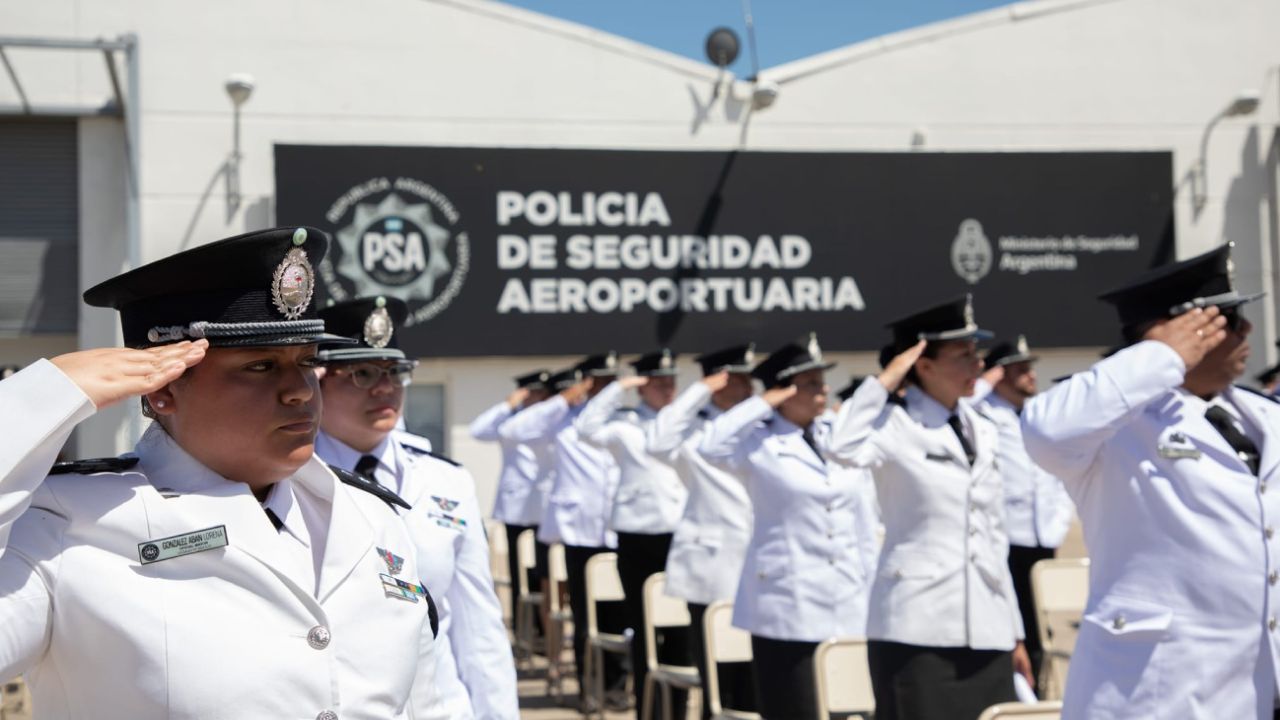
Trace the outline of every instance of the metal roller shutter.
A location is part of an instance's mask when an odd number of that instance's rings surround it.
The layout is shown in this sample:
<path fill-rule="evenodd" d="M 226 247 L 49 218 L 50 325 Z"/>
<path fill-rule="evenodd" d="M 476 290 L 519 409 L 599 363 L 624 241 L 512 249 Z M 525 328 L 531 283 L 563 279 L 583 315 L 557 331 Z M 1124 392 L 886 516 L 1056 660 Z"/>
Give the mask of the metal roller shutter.
<path fill-rule="evenodd" d="M 76 333 L 77 326 L 79 276 L 78 269 L 78 241 L 79 233 L 77 121 L 73 120 L 0 120 L 0 338 L 47 333 Z"/>

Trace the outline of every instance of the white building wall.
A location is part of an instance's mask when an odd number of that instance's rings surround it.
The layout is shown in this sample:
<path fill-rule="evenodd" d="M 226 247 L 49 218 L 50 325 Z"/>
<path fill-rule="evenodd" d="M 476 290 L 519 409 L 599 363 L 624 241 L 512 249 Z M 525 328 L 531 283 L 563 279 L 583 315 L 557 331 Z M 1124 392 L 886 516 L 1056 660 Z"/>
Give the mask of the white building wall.
<path fill-rule="evenodd" d="M 1242 267 L 1242 285 L 1270 284 L 1270 253 L 1275 243 L 1275 119 L 1279 61 L 1271 28 L 1280 27 L 1280 6 L 1264 0 L 1125 0 L 1027 3 L 874 41 L 763 72 L 783 84 L 775 106 L 750 114 L 747 85 L 724 86 L 712 103 L 716 73 L 708 66 L 591 30 L 484 0 L 227 0 L 211 4 L 193 0 L 0 0 L 0 25 L 7 35 L 88 38 L 137 34 L 140 73 L 132 95 L 140 110 L 139 183 L 142 261 L 274 222 L 272 148 L 275 143 L 692 149 L 729 148 L 839 150 L 904 150 L 920 127 L 928 150 L 1174 149 L 1178 178 L 1192 166 L 1208 120 L 1242 87 L 1261 87 L 1264 104 L 1252 118 L 1220 122 L 1208 145 L 1209 203 L 1197 216 L 1185 189 L 1178 192 L 1177 232 L 1181 254 L 1189 254 L 1230 236 L 1256 257 L 1253 270 Z M 537 366 L 559 367 L 577 358 L 425 359 L 415 380 L 446 383 L 449 452 L 472 467 L 488 504 L 499 458 L 496 449 L 471 441 L 465 429 L 470 419 L 511 390 L 510 377 Z M 93 120 L 83 123 L 82 282 L 85 286 L 117 271 L 124 257 L 123 142 L 119 121 Z M 101 103 L 111 94 L 99 55 L 16 51 L 9 53 L 34 100 L 51 103 Z M 227 188 L 233 113 L 222 83 L 234 72 L 252 73 L 258 86 L 241 113 L 240 203 L 230 203 Z M 123 410 L 85 424 L 81 448 L 108 453 L 130 433 Z M 1097 349 L 1047 352 L 1041 376 L 1046 379 L 1090 364 Z M 79 342 L 99 345 L 117 333 L 109 312 L 84 310 Z M 874 368 L 873 356 L 841 356 L 832 384 Z M 9 87 L 0 82 L 0 104 L 16 102 Z M 695 377 L 688 362 L 681 380 Z"/>

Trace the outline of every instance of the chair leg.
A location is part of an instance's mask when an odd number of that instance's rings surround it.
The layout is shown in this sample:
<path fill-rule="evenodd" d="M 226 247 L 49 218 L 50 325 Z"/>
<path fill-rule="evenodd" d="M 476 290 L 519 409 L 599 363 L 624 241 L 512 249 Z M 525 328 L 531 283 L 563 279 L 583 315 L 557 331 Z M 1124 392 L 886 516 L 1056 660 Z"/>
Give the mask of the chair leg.
<path fill-rule="evenodd" d="M 650 675 L 646 675 L 641 698 L 641 710 L 639 716 L 640 720 L 652 720 L 652 711 L 654 688 L 654 678 Z"/>

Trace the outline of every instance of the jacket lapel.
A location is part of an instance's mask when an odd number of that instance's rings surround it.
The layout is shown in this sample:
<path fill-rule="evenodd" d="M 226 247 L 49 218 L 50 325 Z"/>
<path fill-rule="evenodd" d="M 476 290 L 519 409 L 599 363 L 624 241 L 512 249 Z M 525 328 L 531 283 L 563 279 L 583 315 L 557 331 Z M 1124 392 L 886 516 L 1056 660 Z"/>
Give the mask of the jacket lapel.
<path fill-rule="evenodd" d="M 819 471 L 825 473 L 827 469 L 823 460 L 819 458 L 815 449 L 809 446 L 799 431 L 781 433 L 777 436 L 780 444 L 779 453 L 793 456 L 810 466 Z"/>
<path fill-rule="evenodd" d="M 369 556 L 375 540 L 374 528 L 351 493 L 358 492 L 341 483 L 325 465 L 313 457 L 295 476 L 296 481 L 309 491 L 331 503 L 330 520 L 319 577 L 317 599 L 322 602 L 352 573 L 361 561 Z"/>
<path fill-rule="evenodd" d="M 1262 445 L 1259 449 L 1260 455 L 1260 478 L 1265 478 L 1275 471 L 1280 462 L 1280 442 L 1270 441 L 1271 429 L 1280 427 L 1280 405 L 1265 399 L 1244 397 L 1248 391 L 1240 391 L 1232 388 L 1228 396 L 1232 403 L 1246 419 L 1262 432 Z"/>

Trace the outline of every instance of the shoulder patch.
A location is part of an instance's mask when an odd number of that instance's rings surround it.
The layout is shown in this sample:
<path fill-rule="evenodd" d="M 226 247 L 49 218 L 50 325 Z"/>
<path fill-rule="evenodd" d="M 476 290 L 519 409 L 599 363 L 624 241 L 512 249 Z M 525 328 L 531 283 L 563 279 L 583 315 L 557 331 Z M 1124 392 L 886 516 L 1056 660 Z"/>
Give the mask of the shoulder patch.
<path fill-rule="evenodd" d="M 104 472 L 122 472 L 133 468 L 140 460 L 136 457 L 118 457 L 116 458 L 106 458 L 88 459 L 55 463 L 49 471 L 48 475 L 75 474 L 88 474 Z"/>
<path fill-rule="evenodd" d="M 1280 400 L 1274 396 L 1266 394 L 1266 393 L 1256 388 L 1242 385 L 1233 385 L 1236 389 L 1248 392 L 1252 394 L 1274 403 L 1280 404 Z"/>
<path fill-rule="evenodd" d="M 423 447 L 406 442 L 400 440 L 399 444 L 401 448 L 412 455 L 417 456 L 427 455 L 432 454 Z"/>
<path fill-rule="evenodd" d="M 345 469 L 330 465 L 330 468 L 343 483 L 374 495 L 385 502 L 394 509 L 397 505 L 406 509 L 412 509 L 408 503 L 395 493 L 383 486 Z"/>

